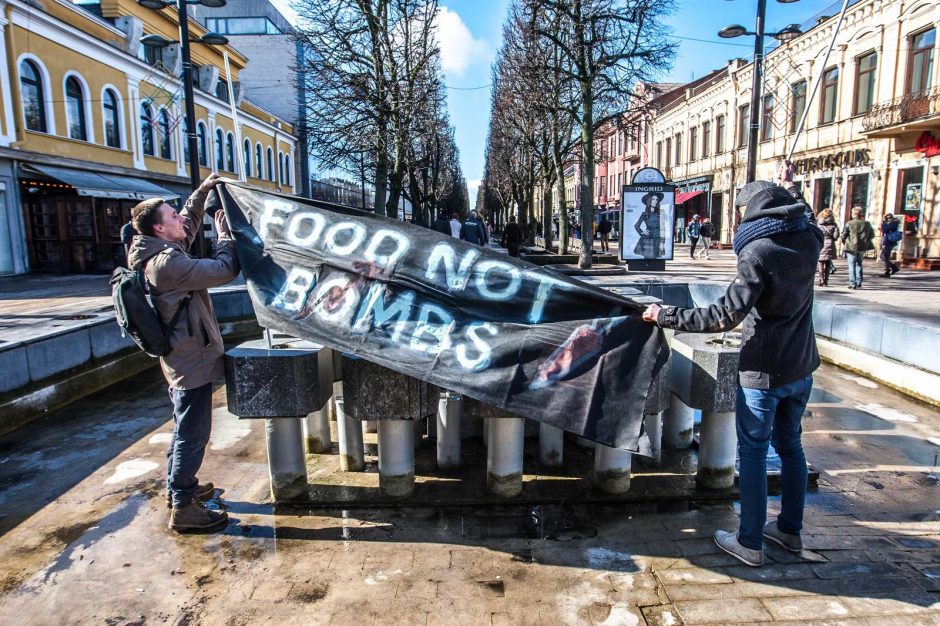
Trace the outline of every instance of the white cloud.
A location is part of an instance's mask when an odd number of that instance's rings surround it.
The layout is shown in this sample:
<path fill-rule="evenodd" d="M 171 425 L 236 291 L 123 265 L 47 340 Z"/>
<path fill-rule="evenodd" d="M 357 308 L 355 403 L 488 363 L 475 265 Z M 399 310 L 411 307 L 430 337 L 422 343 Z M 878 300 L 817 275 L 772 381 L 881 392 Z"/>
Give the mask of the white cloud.
<path fill-rule="evenodd" d="M 468 189 L 472 192 L 479 188 L 481 184 L 481 179 L 472 179 L 467 181 Z"/>
<path fill-rule="evenodd" d="M 442 69 L 449 78 L 460 78 L 470 65 L 480 62 L 489 63 L 492 57 L 492 51 L 489 43 L 482 39 L 475 39 L 473 35 L 458 13 L 442 6 L 439 13 L 437 26 L 438 30 L 438 39 L 440 47 Z"/>

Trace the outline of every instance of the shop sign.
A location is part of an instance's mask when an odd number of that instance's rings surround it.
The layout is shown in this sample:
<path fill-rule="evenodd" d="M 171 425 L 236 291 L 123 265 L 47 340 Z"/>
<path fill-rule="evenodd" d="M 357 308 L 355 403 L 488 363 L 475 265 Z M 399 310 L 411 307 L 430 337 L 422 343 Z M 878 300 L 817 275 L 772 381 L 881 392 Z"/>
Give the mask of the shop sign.
<path fill-rule="evenodd" d="M 918 152 L 922 152 L 927 157 L 931 157 L 940 155 L 940 141 L 929 131 L 924 131 L 917 140 L 915 148 Z"/>
<path fill-rule="evenodd" d="M 827 171 L 836 168 L 846 168 L 866 166 L 871 164 L 871 150 L 866 148 L 828 154 L 817 157 L 806 158 L 795 161 L 796 174 L 804 175 L 818 171 Z"/>

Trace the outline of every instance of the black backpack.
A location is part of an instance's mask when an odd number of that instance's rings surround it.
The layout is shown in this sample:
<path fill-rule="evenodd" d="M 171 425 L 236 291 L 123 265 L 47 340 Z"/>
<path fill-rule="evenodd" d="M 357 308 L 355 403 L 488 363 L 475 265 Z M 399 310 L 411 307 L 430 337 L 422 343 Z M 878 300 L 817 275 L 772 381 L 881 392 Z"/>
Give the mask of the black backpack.
<path fill-rule="evenodd" d="M 183 299 L 168 326 L 164 326 L 149 297 L 149 292 L 143 270 L 135 270 L 119 267 L 114 270 L 110 283 L 112 287 L 112 296 L 117 324 L 122 328 L 122 336 L 129 335 L 144 352 L 153 357 L 163 357 L 171 351 L 170 336 L 191 298 L 191 293 Z"/>

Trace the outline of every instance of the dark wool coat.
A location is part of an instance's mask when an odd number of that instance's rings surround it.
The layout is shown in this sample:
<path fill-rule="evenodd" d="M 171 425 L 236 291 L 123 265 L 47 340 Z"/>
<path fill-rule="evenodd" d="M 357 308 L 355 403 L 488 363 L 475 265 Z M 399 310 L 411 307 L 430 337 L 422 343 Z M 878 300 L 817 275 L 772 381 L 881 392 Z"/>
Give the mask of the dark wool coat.
<path fill-rule="evenodd" d="M 819 228 L 823 234 L 823 246 L 819 254 L 818 261 L 827 261 L 834 260 L 836 256 L 835 242 L 838 236 L 838 228 L 831 216 L 817 223 Z"/>

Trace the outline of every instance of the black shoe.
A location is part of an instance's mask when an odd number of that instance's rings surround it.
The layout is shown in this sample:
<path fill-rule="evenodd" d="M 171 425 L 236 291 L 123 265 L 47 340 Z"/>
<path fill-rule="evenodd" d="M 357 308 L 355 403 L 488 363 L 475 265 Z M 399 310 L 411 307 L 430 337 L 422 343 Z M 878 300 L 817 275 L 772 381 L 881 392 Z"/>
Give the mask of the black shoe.
<path fill-rule="evenodd" d="M 200 530 L 212 528 L 226 524 L 229 516 L 223 511 L 216 511 L 208 509 L 200 500 L 194 499 L 187 506 L 172 509 L 170 520 L 168 525 L 170 529 L 179 532 L 190 530 Z"/>
<path fill-rule="evenodd" d="M 892 266 L 890 274 L 893 275 L 899 272 L 899 267 L 897 266 Z"/>

